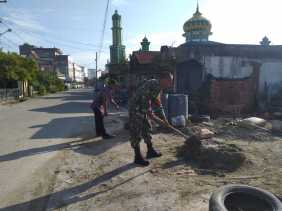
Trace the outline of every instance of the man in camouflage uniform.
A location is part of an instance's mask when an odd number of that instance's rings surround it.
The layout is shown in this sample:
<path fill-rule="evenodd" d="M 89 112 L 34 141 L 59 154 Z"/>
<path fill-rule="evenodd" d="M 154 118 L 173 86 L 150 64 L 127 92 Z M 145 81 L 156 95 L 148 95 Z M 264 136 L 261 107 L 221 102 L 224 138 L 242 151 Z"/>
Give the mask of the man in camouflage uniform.
<path fill-rule="evenodd" d="M 137 89 L 129 101 L 129 119 L 130 137 L 130 141 L 135 153 L 135 158 L 134 163 L 139 164 L 145 166 L 149 165 L 149 162 L 143 158 L 140 149 L 140 144 L 142 137 L 146 143 L 148 149 L 147 154 L 147 158 L 161 157 L 161 153 L 157 152 L 153 147 L 151 140 L 152 139 L 151 134 L 152 130 L 151 125 L 149 118 L 156 119 L 156 116 L 163 120 L 164 123 L 169 125 L 169 124 L 166 118 L 162 107 L 160 98 L 162 90 L 171 87 L 173 79 L 172 73 L 167 72 L 163 72 L 160 76 L 160 80 L 151 79 L 145 82 L 140 86 Z"/>

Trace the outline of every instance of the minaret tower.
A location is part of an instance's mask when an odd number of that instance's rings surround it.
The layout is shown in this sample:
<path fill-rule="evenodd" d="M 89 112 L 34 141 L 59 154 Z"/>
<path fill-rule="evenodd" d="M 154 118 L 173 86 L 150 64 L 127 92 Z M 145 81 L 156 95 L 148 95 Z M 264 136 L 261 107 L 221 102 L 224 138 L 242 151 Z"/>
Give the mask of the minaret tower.
<path fill-rule="evenodd" d="M 142 48 L 140 49 L 143 51 L 149 51 L 150 42 L 148 40 L 146 36 L 145 36 L 141 43 Z"/>
<path fill-rule="evenodd" d="M 112 29 L 112 33 L 113 43 L 111 47 L 110 45 L 110 56 L 111 64 L 121 64 L 125 62 L 125 47 L 126 46 L 122 45 L 122 33 L 121 20 L 121 16 L 119 15 L 117 10 L 115 10 L 115 14 L 112 17 L 113 25 Z"/>

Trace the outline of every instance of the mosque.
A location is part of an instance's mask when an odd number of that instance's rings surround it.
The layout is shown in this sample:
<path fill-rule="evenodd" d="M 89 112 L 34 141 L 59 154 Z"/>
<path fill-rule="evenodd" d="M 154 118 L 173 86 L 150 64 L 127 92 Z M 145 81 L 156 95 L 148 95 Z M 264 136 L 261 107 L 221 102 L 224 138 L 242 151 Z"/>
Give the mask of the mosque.
<path fill-rule="evenodd" d="M 224 113 L 247 113 L 259 110 L 262 111 L 268 110 L 275 111 L 281 109 L 282 105 L 282 45 L 271 45 L 267 37 L 263 38 L 259 45 L 228 44 L 210 41 L 209 38 L 212 33 L 212 25 L 210 21 L 204 17 L 198 7 L 192 17 L 184 24 L 183 29 L 186 42 L 177 47 L 162 46 L 160 51 L 149 51 L 150 42 L 146 36 L 141 43 L 141 49 L 133 52 L 130 56 L 128 75 L 128 86 L 133 86 L 141 80 L 148 78 L 157 77 L 163 67 L 168 68 L 174 75 L 174 84 L 173 93 L 188 94 L 192 110 L 195 112 Z"/>

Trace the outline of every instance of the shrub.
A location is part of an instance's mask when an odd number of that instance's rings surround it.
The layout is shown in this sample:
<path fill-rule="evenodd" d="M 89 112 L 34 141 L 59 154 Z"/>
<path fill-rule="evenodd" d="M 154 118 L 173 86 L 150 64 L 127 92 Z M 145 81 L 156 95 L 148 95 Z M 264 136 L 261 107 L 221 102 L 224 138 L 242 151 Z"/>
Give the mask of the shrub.
<path fill-rule="evenodd" d="M 41 95 L 45 95 L 47 92 L 46 88 L 44 87 L 46 86 L 40 85 L 38 88 L 38 94 Z"/>

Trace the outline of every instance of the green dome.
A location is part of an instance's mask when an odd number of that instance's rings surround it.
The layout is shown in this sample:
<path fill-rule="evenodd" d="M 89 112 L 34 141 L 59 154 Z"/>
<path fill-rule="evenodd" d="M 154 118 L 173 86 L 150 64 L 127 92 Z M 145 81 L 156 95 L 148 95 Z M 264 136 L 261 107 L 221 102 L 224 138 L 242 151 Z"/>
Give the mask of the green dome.
<path fill-rule="evenodd" d="M 184 37 L 186 37 L 186 41 L 207 41 L 210 34 L 211 35 L 212 34 L 211 31 L 212 26 L 209 20 L 202 16 L 203 15 L 199 12 L 199 8 L 197 5 L 197 9 L 192 18 L 191 18 L 184 24 L 183 28 L 184 32 L 185 32 Z"/>
<path fill-rule="evenodd" d="M 148 40 L 146 36 L 145 36 L 142 41 L 144 42 L 148 42 Z"/>
<path fill-rule="evenodd" d="M 117 10 L 115 10 L 115 12 L 113 16 L 112 15 L 112 19 L 121 19 L 121 16 L 119 15 Z"/>

